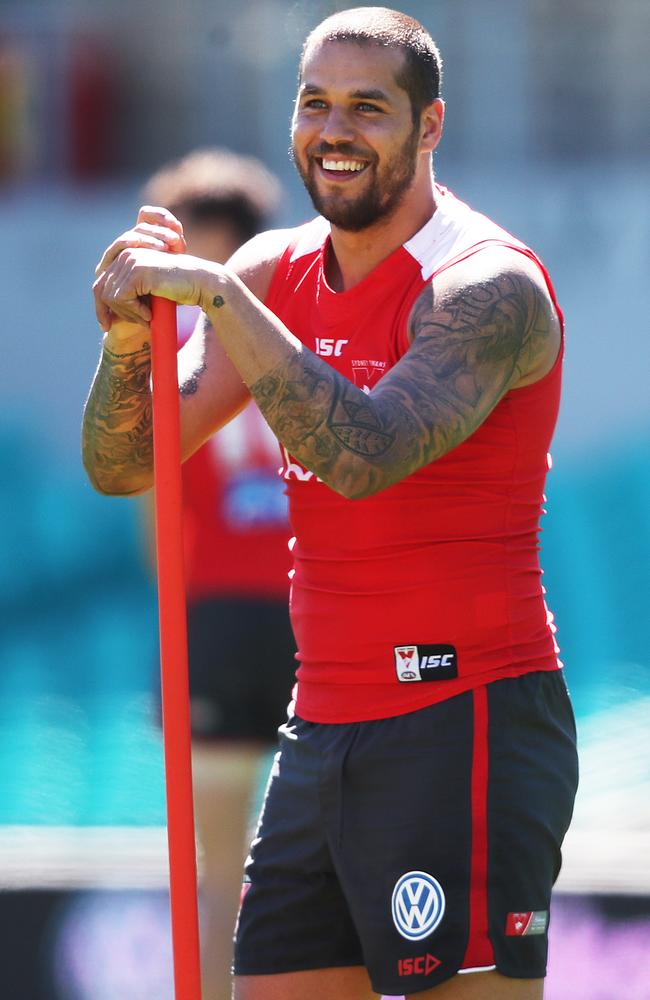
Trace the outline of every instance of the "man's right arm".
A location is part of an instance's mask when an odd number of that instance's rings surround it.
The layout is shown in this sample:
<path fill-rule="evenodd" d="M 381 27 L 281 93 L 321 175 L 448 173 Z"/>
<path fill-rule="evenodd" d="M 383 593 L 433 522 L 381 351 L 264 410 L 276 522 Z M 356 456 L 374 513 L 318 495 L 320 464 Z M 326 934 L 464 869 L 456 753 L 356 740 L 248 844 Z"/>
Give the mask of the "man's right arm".
<path fill-rule="evenodd" d="M 134 495 L 147 491 L 153 484 L 153 426 L 152 411 L 150 331 L 141 326 L 116 322 L 105 337 L 99 364 L 84 411 L 82 430 L 82 453 L 85 469 L 94 488 L 107 495 Z M 184 460 L 203 444 L 208 437 L 236 415 L 250 398 L 250 393 L 203 316 L 190 339 L 179 352 L 178 363 L 181 451 Z"/>
<path fill-rule="evenodd" d="M 153 485 L 153 435 L 151 381 L 150 331 L 147 326 L 114 319 L 110 329 L 105 335 L 101 357 L 84 411 L 82 430 L 82 452 L 85 469 L 93 486 L 100 492 L 111 495 L 134 495 L 147 491 Z M 204 315 L 178 356 L 179 395 L 182 458 L 187 458 L 216 431 L 236 415 L 250 399 L 249 391 Z M 279 254 L 286 244 L 286 234 L 281 231 L 261 234 L 236 252 L 228 264 L 258 298 L 265 298 Z M 117 252 L 127 244 L 121 236 L 112 247 Z M 108 258 L 106 254 L 98 268 L 105 268 Z"/>
<path fill-rule="evenodd" d="M 150 384 L 151 362 L 149 337 L 142 337 L 142 328 L 134 327 L 133 336 L 115 344 L 115 337 L 108 346 L 106 334 L 99 364 L 85 408 L 82 427 L 82 457 L 88 475 L 94 487 L 102 493 L 127 495 L 139 493 L 150 486 L 153 464 L 152 401 Z M 126 329 L 128 324 L 118 324 Z"/>

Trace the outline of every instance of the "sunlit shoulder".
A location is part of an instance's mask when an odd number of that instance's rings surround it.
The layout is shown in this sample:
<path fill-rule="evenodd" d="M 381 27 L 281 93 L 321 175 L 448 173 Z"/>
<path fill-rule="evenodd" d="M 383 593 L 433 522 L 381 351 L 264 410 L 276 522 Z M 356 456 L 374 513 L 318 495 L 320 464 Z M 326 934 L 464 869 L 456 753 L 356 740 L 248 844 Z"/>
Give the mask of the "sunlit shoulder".
<path fill-rule="evenodd" d="M 275 267 L 295 232 L 294 228 L 267 230 L 255 236 L 244 244 L 232 255 L 227 264 L 228 269 L 237 275 L 246 286 L 261 300 L 265 298 Z"/>
<path fill-rule="evenodd" d="M 473 336 L 479 338 L 483 344 L 496 337 L 494 349 L 498 352 L 509 349 L 517 356 L 517 364 L 512 374 L 511 388 L 524 386 L 540 379 L 553 367 L 561 345 L 561 328 L 559 318 L 548 288 L 537 263 L 515 249 L 490 247 L 488 251 L 479 252 L 437 275 L 416 301 L 410 319 L 410 339 L 435 336 L 437 341 L 451 337 L 455 342 Z"/>

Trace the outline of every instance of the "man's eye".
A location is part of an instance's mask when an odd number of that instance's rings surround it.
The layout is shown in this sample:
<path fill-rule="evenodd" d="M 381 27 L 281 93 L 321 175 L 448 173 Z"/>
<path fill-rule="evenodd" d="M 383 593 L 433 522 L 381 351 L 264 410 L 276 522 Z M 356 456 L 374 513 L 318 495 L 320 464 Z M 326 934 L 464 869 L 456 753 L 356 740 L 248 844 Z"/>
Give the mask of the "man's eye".
<path fill-rule="evenodd" d="M 375 105 L 368 102 L 361 102 L 356 106 L 358 110 L 365 112 L 374 112 L 378 113 L 382 111 L 382 109 Z"/>
<path fill-rule="evenodd" d="M 304 101 L 303 107 L 314 109 L 322 109 L 326 107 L 326 103 L 322 99 L 312 98 Z"/>

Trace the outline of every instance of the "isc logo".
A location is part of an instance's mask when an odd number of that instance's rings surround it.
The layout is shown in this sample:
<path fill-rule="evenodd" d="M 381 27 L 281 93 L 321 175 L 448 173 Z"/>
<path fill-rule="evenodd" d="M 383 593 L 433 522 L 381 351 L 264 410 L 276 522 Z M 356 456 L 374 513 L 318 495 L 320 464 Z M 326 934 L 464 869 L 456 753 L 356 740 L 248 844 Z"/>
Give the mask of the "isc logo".
<path fill-rule="evenodd" d="M 436 654 L 434 655 L 422 656 L 420 663 L 420 669 L 430 668 L 443 666 L 452 666 L 454 662 L 454 658 L 453 654 Z"/>
<path fill-rule="evenodd" d="M 349 341 L 345 339 L 315 338 L 315 354 L 326 357 L 331 356 L 337 357 L 341 356 L 343 348 Z"/>
<path fill-rule="evenodd" d="M 401 978 L 403 976 L 420 975 L 427 975 L 434 970 L 441 964 L 440 960 L 428 953 L 425 955 L 412 958 L 406 958 L 398 960 L 398 974 Z"/>

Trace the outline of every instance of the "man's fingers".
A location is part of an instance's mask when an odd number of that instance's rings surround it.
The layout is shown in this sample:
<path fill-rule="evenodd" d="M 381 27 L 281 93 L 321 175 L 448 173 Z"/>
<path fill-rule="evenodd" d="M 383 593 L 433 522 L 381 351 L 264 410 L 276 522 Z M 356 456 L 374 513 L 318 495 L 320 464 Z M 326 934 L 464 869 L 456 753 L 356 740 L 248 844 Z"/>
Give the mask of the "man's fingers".
<path fill-rule="evenodd" d="M 186 252 L 187 247 L 182 224 L 168 209 L 152 206 L 144 206 L 139 209 L 136 230 L 148 229 L 165 239 L 171 252 L 182 253 Z"/>
<path fill-rule="evenodd" d="M 183 236 L 174 230 L 165 227 L 147 223 L 139 223 L 135 228 L 126 232 L 116 239 L 107 249 L 95 270 L 95 274 L 99 275 L 108 268 L 123 250 L 131 248 L 147 248 L 166 252 L 181 253 L 185 252 L 185 241 Z"/>
<path fill-rule="evenodd" d="M 102 330 L 108 331 L 111 326 L 113 315 L 109 307 L 104 301 L 102 297 L 103 285 L 105 281 L 105 272 L 95 281 L 92 288 L 95 306 L 97 320 Z"/>
<path fill-rule="evenodd" d="M 95 274 L 98 275 L 107 270 L 123 250 L 131 248 L 142 247 L 159 250 L 167 250 L 167 243 L 159 237 L 149 233 L 139 233 L 135 229 L 123 234 L 108 247 L 95 270 Z"/>
<path fill-rule="evenodd" d="M 139 209 L 137 223 L 150 223 L 163 226 L 172 229 L 182 236 L 183 234 L 183 227 L 179 220 L 168 210 L 162 207 L 152 206 L 143 206 Z"/>
<path fill-rule="evenodd" d="M 186 243 L 182 231 L 180 232 L 168 225 L 139 221 L 131 232 L 142 236 L 146 235 L 164 244 L 160 247 L 153 247 L 151 248 L 166 250 L 173 252 L 185 252 Z"/>
<path fill-rule="evenodd" d="M 93 286 L 96 316 L 102 329 L 109 330 L 115 317 L 147 326 L 151 319 L 151 312 L 147 301 L 130 292 L 126 273 L 118 259 L 124 250 L 142 248 L 164 252 L 181 254 L 186 252 L 186 244 L 181 223 L 168 209 L 155 206 L 142 206 L 139 211 L 136 225 L 117 238 L 105 251 L 95 270 L 97 278 Z"/>
<path fill-rule="evenodd" d="M 96 315 L 99 323 L 103 330 L 109 330 L 114 316 L 132 323 L 147 326 L 151 319 L 151 310 L 146 300 L 133 293 L 127 270 L 119 260 L 109 270 L 104 272 L 98 277 L 93 286 Z"/>

